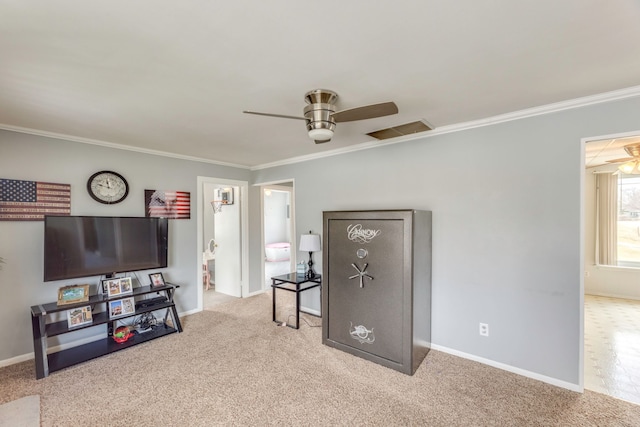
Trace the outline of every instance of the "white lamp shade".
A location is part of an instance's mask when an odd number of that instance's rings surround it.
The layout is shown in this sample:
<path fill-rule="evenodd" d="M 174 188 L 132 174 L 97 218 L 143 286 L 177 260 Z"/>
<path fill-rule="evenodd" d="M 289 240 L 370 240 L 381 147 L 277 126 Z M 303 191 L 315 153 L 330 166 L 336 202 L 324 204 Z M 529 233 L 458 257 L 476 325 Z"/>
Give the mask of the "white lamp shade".
<path fill-rule="evenodd" d="M 316 252 L 321 250 L 320 240 L 320 236 L 316 234 L 305 234 L 301 235 L 299 248 L 300 251 L 312 252 Z"/>

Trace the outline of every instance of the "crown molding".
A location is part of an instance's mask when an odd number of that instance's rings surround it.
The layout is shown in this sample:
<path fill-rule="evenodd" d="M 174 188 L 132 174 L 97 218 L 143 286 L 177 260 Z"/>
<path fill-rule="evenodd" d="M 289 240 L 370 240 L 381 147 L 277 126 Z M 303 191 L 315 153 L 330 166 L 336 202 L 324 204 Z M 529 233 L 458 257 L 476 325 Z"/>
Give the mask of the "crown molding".
<path fill-rule="evenodd" d="M 0 123 L 0 129 L 22 133 L 118 149 L 172 158 L 218 165 L 254 171 L 340 155 L 352 152 L 376 148 L 444 134 L 462 131 L 547 114 L 640 96 L 640 85 L 627 88 L 598 94 L 521 110 L 472 121 L 439 127 L 427 132 L 399 137 L 385 142 L 371 141 L 351 146 L 309 155 L 295 157 L 269 163 L 252 166 L 223 162 L 199 157 L 182 155 L 174 153 L 131 146 L 98 140 L 15 126 Z"/>
<path fill-rule="evenodd" d="M 39 130 L 28 128 L 14 126 L 0 123 L 0 129 L 21 133 L 34 135 L 63 140 L 88 144 L 129 151 L 178 159 L 205 163 L 244 169 L 250 169 L 249 166 L 212 160 L 210 159 L 184 155 L 168 152 L 114 143 L 93 139 L 74 136 Z"/>
<path fill-rule="evenodd" d="M 545 105 L 521 110 L 472 121 L 445 126 L 424 132 L 395 138 L 387 142 L 372 141 L 347 147 L 310 155 L 296 157 L 261 165 L 254 166 L 249 169 L 253 171 L 292 164 L 364 150 L 425 138 L 429 138 L 439 135 L 483 127 L 516 120 L 578 108 L 640 96 L 640 86 L 632 87 L 608 92 Z"/>

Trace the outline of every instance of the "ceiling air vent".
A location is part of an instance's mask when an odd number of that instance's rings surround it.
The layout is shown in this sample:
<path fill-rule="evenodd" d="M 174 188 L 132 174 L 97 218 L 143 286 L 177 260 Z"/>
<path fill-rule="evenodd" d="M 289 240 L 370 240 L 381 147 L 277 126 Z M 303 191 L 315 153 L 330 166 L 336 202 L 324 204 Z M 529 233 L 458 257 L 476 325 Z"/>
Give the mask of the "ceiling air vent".
<path fill-rule="evenodd" d="M 422 132 L 432 130 L 435 128 L 432 125 L 425 121 L 417 121 L 408 123 L 372 132 L 366 134 L 377 139 L 382 140 L 403 136 Z"/>

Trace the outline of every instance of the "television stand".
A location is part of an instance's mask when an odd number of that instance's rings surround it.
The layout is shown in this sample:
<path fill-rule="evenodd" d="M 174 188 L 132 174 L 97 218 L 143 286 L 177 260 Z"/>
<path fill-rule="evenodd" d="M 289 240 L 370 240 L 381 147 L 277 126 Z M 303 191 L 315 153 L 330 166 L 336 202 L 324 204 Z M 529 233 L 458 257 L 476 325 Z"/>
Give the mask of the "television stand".
<path fill-rule="evenodd" d="M 110 297 L 105 294 L 101 294 L 90 296 L 88 301 L 70 304 L 59 305 L 55 302 L 31 306 L 36 374 L 37 379 L 47 377 L 50 373 L 145 342 L 177 332 L 182 332 L 182 328 L 173 299 L 174 292 L 180 285 L 168 284 L 161 286 L 146 286 L 134 288 L 132 293 Z M 150 312 L 154 312 L 164 310 L 163 324 L 145 332 L 135 334 L 124 343 L 116 343 L 112 337 L 116 322 Z M 48 354 L 48 338 L 96 326 L 107 324 L 108 336 L 89 343 Z M 137 306 L 134 313 L 110 319 L 108 312 L 107 302 L 125 298 L 143 296 L 152 293 L 163 293 L 166 297 L 166 301 L 142 307 Z M 48 316 L 85 306 L 92 306 L 92 322 L 87 324 L 69 328 L 67 320 L 47 323 Z M 99 306 L 103 307 L 103 311 L 94 310 Z M 171 316 L 171 327 L 166 323 Z"/>

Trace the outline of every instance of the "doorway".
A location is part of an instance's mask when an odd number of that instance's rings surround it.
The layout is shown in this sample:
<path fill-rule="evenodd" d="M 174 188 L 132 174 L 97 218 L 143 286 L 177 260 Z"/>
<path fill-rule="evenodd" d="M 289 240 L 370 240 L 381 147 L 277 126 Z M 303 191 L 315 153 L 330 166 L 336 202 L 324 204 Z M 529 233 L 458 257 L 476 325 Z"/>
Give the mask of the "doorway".
<path fill-rule="evenodd" d="M 294 192 L 293 181 L 274 185 L 261 185 L 262 242 L 263 276 L 263 290 L 271 290 L 271 277 L 295 271 L 295 257 L 296 251 L 294 205 Z"/>
<path fill-rule="evenodd" d="M 248 182 L 208 177 L 198 177 L 197 214 L 197 231 L 198 281 L 199 285 L 198 300 L 198 311 L 213 304 L 248 295 Z"/>
<path fill-rule="evenodd" d="M 627 145 L 640 142 L 640 132 L 582 139 L 581 218 L 581 261 L 583 274 L 581 278 L 581 325 L 583 329 L 581 339 L 582 385 L 587 389 L 636 403 L 640 403 L 640 388 L 636 386 L 640 371 L 637 367 L 640 363 L 640 294 L 637 289 L 637 281 L 640 277 L 640 269 L 624 266 L 637 235 L 627 233 L 627 227 L 640 234 L 640 224 L 634 216 L 629 214 L 628 204 L 633 201 L 622 184 L 627 177 L 637 177 L 636 172 L 631 174 L 618 167 L 625 163 L 623 148 Z M 613 223 L 613 227 L 604 227 L 605 220 Z M 609 190 L 610 197 L 604 197 L 605 190 Z"/>

